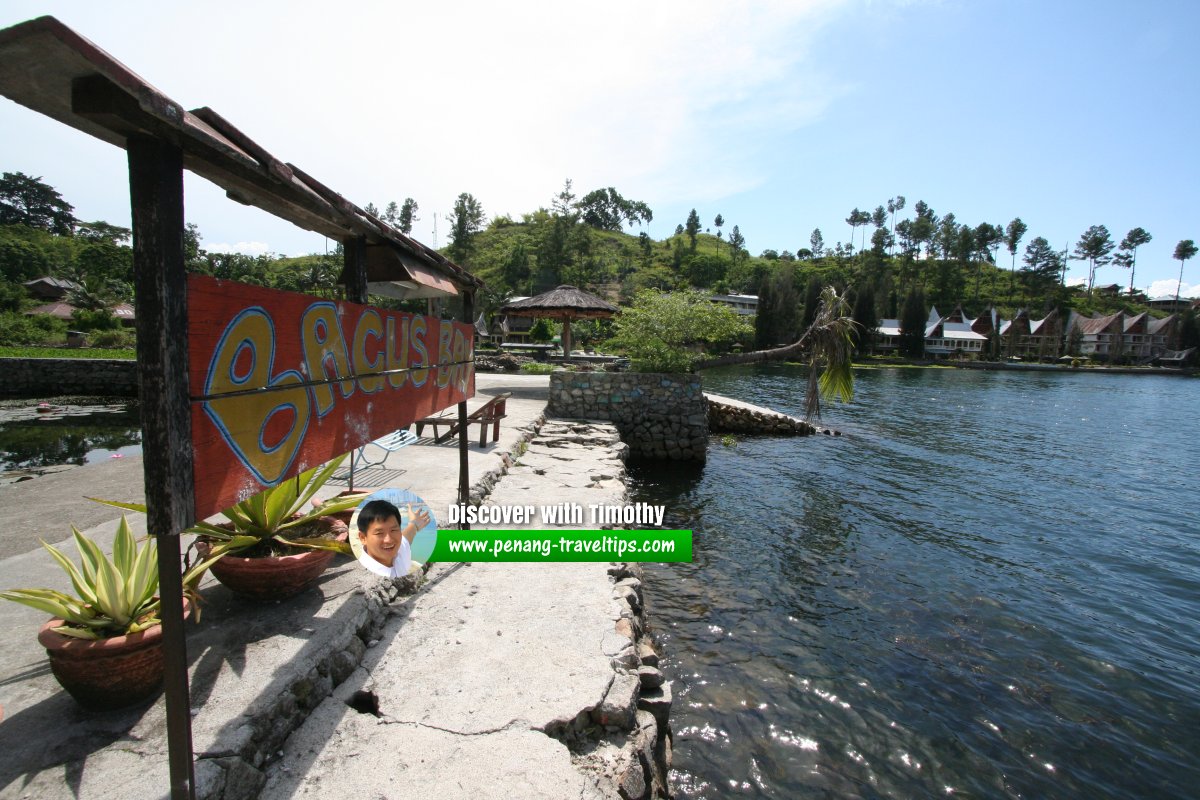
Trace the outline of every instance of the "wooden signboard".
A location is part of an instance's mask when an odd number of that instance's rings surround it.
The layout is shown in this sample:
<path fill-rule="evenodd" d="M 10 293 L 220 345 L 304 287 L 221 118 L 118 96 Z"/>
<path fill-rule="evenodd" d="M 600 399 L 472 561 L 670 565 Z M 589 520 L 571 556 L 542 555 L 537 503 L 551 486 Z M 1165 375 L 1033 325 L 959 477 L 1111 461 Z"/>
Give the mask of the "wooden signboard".
<path fill-rule="evenodd" d="M 301 472 L 474 395 L 473 332 L 469 324 L 234 283 L 198 275 L 188 275 L 189 368 L 196 517 L 200 520 Z"/>

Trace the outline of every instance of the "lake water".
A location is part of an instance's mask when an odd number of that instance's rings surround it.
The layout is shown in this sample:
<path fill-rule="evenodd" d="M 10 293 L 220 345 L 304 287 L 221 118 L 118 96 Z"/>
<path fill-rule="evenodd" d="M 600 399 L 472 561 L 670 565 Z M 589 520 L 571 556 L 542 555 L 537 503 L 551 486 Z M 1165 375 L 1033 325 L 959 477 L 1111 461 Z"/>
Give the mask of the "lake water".
<path fill-rule="evenodd" d="M 11 400 L 0 402 L 0 473 L 10 470 L 31 470 L 64 464 L 81 465 L 105 461 L 111 458 L 141 453 L 140 418 L 136 402 L 117 398 L 57 398 L 47 402 L 48 408 L 39 411 L 37 401 Z"/>
<path fill-rule="evenodd" d="M 695 529 L 694 563 L 648 565 L 647 592 L 655 631 L 665 649 L 665 670 L 675 683 L 673 787 L 679 797 L 805 797 L 1185 798 L 1200 792 L 1200 484 L 1196 477 L 1200 379 L 915 369 L 856 370 L 856 401 L 827 408 L 824 423 L 845 432 L 842 438 L 737 437 L 735 447 L 711 441 L 707 466 L 665 477 L 662 467 L 632 468 L 636 499 L 668 505 L 667 526 Z M 705 372 L 705 389 L 793 413 L 800 412 L 803 372 L 788 366 L 760 366 Z"/>

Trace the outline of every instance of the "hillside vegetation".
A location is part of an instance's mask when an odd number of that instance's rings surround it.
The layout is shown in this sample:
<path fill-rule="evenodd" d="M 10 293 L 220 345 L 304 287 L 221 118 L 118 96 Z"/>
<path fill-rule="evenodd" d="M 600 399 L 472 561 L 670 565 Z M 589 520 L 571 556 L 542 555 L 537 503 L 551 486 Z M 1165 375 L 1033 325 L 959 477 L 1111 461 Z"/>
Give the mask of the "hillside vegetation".
<path fill-rule="evenodd" d="M 960 303 L 971 316 L 994 306 L 1007 318 L 1023 307 L 1036 317 L 1054 308 L 1090 314 L 1145 310 L 1145 297 L 1062 286 L 1065 251 L 1055 251 L 1039 236 L 1019 250 L 1026 229 L 1018 218 L 1005 227 L 983 223 L 974 227 L 958 223 L 951 212 L 939 217 L 923 201 L 915 204 L 915 217 L 896 220 L 905 200 L 897 197 L 870 213 L 853 210 L 847 222 L 861 249 L 839 242 L 827 249 L 820 231 L 814 229 L 805 248 L 749 254 L 739 225 L 728 226 L 720 214 L 703 224 L 694 209 L 669 237 L 656 241 L 640 230 L 654 218 L 647 204 L 624 198 L 611 186 L 577 197 L 569 180 L 549 204 L 515 219 L 505 216 L 487 220 L 482 203 L 467 192 L 459 196 L 450 215 L 446 254 L 488 283 L 475 307 L 490 315 L 511 296 L 534 294 L 564 283 L 585 287 L 625 305 L 641 290 L 668 292 L 692 288 L 712 292 L 762 295 L 760 344 L 789 341 L 815 312 L 814 304 L 822 286 L 833 286 L 855 301 L 855 318 L 864 322 L 898 316 L 906 298 L 918 291 L 945 313 Z M 4 173 L 0 186 L 0 344 L 37 344 L 62 341 L 67 323 L 23 314 L 37 304 L 19 284 L 48 274 L 79 284 L 66 300 L 80 310 L 70 326 L 86 330 L 117 330 L 111 306 L 133 299 L 130 230 L 101 221 L 83 222 L 53 187 L 21 173 Z M 189 225 L 184 239 L 189 270 L 252 284 L 331 297 L 338 296 L 341 250 L 292 258 L 207 252 L 197 227 Z M 1088 262 L 1091 269 L 1114 260 L 1135 270 L 1137 245 L 1150 235 L 1140 228 L 1130 232 L 1117 251 L 1104 226 L 1093 226 L 1081 239 L 1072 257 Z M 367 209 L 409 233 L 419 208 L 411 197 L 401 207 L 392 202 L 382 213 L 368 203 Z M 1002 244 L 1009 251 L 1008 269 L 996 263 Z M 129 338 L 112 334 L 113 345 L 130 344 Z"/>

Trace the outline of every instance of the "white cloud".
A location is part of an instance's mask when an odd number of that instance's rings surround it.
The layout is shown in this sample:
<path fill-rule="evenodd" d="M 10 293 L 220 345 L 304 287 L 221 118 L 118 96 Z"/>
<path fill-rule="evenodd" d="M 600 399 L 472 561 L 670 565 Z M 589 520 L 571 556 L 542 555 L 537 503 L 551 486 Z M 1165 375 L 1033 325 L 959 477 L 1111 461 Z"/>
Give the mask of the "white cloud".
<path fill-rule="evenodd" d="M 270 253 L 271 249 L 267 243 L 256 241 L 246 242 L 242 241 L 232 244 L 222 242 L 216 243 L 202 243 L 202 248 L 208 252 L 221 253 L 237 253 L 254 256 Z"/>
<path fill-rule="evenodd" d="M 770 177 L 771 165 L 763 162 L 773 140 L 817 118 L 845 88 L 805 57 L 833 12 L 850 0 L 799 0 L 759 3 L 671 2 L 614 2 L 601 11 L 582 3 L 379 4 L 348 18 L 338 6 L 302 4 L 263 21 L 280 41 L 306 41 L 316 29 L 341 31 L 319 58 L 287 59 L 284 71 L 277 53 L 261 49 L 255 20 L 246 20 L 239 33 L 222 28 L 226 51 L 239 53 L 238 73 L 219 65 L 198 94 L 284 160 L 293 161 L 361 205 L 417 197 L 424 211 L 418 233 L 427 236 L 434 211 L 446 213 L 458 192 L 469 191 L 481 200 L 488 215 L 526 212 L 548 202 L 569 176 L 580 193 L 605 185 L 653 205 L 685 198 L 697 203 L 750 189 Z M 296 113 L 261 113 L 265 95 L 273 108 L 304 110 L 304 125 L 298 129 Z M 246 75 L 255 75 L 254 92 L 246 93 Z"/>
<path fill-rule="evenodd" d="M 1180 298 L 1195 298 L 1200 297 L 1200 284 L 1192 284 L 1184 283 L 1180 286 L 1177 280 L 1164 279 L 1155 281 L 1145 289 L 1146 295 L 1151 298 L 1169 297 L 1174 299 L 1178 285 Z"/>

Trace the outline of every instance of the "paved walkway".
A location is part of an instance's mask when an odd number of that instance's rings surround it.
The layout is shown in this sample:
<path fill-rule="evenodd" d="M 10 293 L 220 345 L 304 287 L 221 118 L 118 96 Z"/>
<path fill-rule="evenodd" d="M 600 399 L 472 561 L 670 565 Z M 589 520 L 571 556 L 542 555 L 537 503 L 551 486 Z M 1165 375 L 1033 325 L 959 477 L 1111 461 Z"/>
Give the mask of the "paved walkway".
<path fill-rule="evenodd" d="M 586 711 L 603 703 L 615 680 L 610 657 L 630 643 L 612 635 L 619 609 L 605 565 L 445 565 L 430 573 L 430 588 L 402 601 L 348 560 L 326 573 L 317 589 L 291 601 L 263 606 L 239 599 L 209 580 L 202 621 L 187 627 L 199 796 L 255 797 L 269 776 L 265 792 L 272 797 L 587 796 L 596 792 L 560 741 L 546 734 L 592 725 Z M 167 786 L 163 700 L 145 708 L 100 715 L 83 713 L 56 685 L 34 634 L 45 615 L 12 603 L 0 603 L 0 625 L 14 634 L 0 654 L 0 798 L 136 798 L 164 796 Z M 72 521 L 108 547 L 119 512 L 82 499 L 87 494 L 136 501 L 142 497 L 140 459 L 129 458 L 0 487 L 0 587 L 66 587 L 63 575 L 35 541 L 65 542 Z M 597 431 L 569 431 L 546 453 L 536 445 L 493 493 L 493 502 L 618 502 L 624 490 L 614 451 L 594 447 Z M 478 375 L 479 397 L 512 391 L 500 442 L 470 449 L 470 479 L 485 490 L 524 448 L 543 417 L 548 380 L 543 376 Z M 457 444 L 434 445 L 428 439 L 390 455 L 385 467 L 394 473 L 388 483 L 422 495 L 441 520 L 456 494 Z M 343 702 L 358 690 L 375 692 L 382 716 L 358 714 Z M 537 466 L 538 459 L 553 461 L 553 471 Z"/>
<path fill-rule="evenodd" d="M 613 630 L 620 617 L 606 563 L 545 564 L 491 563 L 447 566 L 435 589 L 418 595 L 385 628 L 380 645 L 334 696 L 324 701 L 286 745 L 283 758 L 271 767 L 263 798 L 419 797 L 522 798 L 603 797 L 591 778 L 573 766 L 569 749 L 555 734 L 596 725 L 588 712 L 600 706 L 615 681 L 612 659 L 631 643 Z M 500 480 L 488 501 L 497 505 L 616 504 L 624 501 L 622 446 L 613 428 L 550 421 L 508 475 Z M 378 715 L 356 712 L 345 703 L 358 692 L 371 692 Z M 625 699 L 632 718 L 634 697 Z"/>

